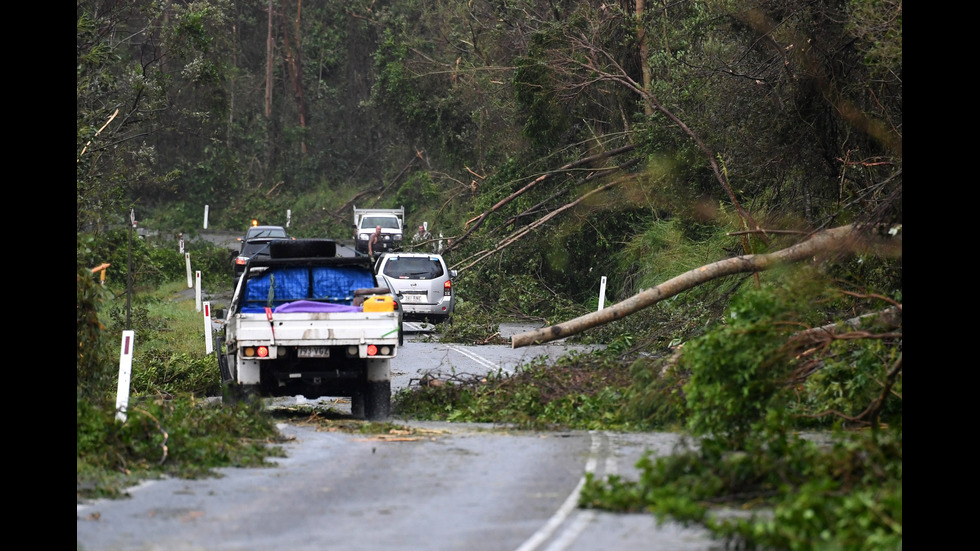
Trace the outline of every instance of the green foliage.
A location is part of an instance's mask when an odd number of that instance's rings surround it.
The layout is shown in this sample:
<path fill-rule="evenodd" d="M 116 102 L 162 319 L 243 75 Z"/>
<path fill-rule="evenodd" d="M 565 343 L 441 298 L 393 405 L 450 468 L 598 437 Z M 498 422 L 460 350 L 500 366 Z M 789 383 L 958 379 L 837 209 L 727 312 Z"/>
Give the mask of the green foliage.
<path fill-rule="evenodd" d="M 444 154 L 459 158 L 469 157 L 466 153 L 471 147 L 466 138 L 474 133 L 473 126 L 459 95 L 455 93 L 454 87 L 445 85 L 445 78 L 425 76 L 422 67 L 429 62 L 420 62 L 416 52 L 425 52 L 429 55 L 437 55 L 435 43 L 420 41 L 410 36 L 398 33 L 392 28 L 386 28 L 384 40 L 374 55 L 377 78 L 372 89 L 372 102 L 393 115 L 400 127 L 411 139 L 431 142 Z"/>
<path fill-rule="evenodd" d="M 125 228 L 113 230 L 99 234 L 79 234 L 77 245 L 77 261 L 79 266 L 95 267 L 103 263 L 111 264 L 107 271 L 107 284 L 116 287 L 121 286 L 125 288 L 132 274 L 132 284 L 137 287 L 153 287 L 178 276 L 184 266 L 184 258 L 175 251 L 168 251 L 156 248 L 134 230 Z"/>
<path fill-rule="evenodd" d="M 797 425 L 826 429 L 841 424 L 856 424 L 865 421 L 869 408 L 880 398 L 884 398 L 877 412 L 879 420 L 885 423 L 902 423 L 902 380 L 899 376 L 884 397 L 882 383 L 889 379 L 889 368 L 897 362 L 903 350 L 889 340 L 879 339 L 833 340 L 822 352 L 822 365 L 797 386 L 793 395 L 795 399 L 788 404 L 788 412 L 795 417 Z M 870 326 L 864 330 L 874 332 Z"/>
<path fill-rule="evenodd" d="M 513 375 L 500 371 L 479 379 L 467 379 L 454 376 L 440 385 L 409 387 L 396 394 L 393 407 L 396 413 L 416 418 L 468 422 L 495 422 L 533 429 L 564 427 L 578 429 L 621 429 L 628 426 L 621 414 L 622 392 L 629 382 L 629 376 L 624 367 L 612 359 L 574 353 L 555 359 L 540 358 L 520 367 Z"/>
<path fill-rule="evenodd" d="M 623 417 L 636 426 L 672 430 L 677 430 L 682 428 L 687 418 L 686 401 L 683 386 L 687 381 L 687 374 L 674 369 L 664 368 L 664 361 L 660 358 L 640 356 L 629 365 L 629 372 L 632 378 L 632 384 L 624 391 L 623 408 Z"/>
<path fill-rule="evenodd" d="M 740 519 L 719 519 L 711 522 L 708 527 L 716 533 L 741 542 L 748 548 L 758 547 L 799 550 L 821 549 L 893 550 L 902 548 L 902 474 L 901 429 L 887 431 L 876 439 L 870 433 L 838 434 L 831 449 L 810 451 L 799 472 L 769 505 L 764 513 Z"/>
<path fill-rule="evenodd" d="M 514 75 L 515 96 L 520 107 L 520 114 L 524 119 L 523 134 L 532 145 L 542 150 L 546 150 L 559 144 L 570 126 L 569 118 L 566 112 L 566 104 L 556 100 L 547 65 L 534 56 L 528 56 L 517 59 Z"/>
<path fill-rule="evenodd" d="M 184 280 L 184 263 L 175 249 L 134 240 L 130 274 L 128 228 L 128 210 L 142 211 L 141 227 L 178 231 L 199 225 L 202 205 L 212 205 L 212 225 L 240 231 L 250 219 L 281 220 L 289 207 L 302 237 L 348 237 L 350 201 L 404 204 L 457 239 L 470 219 L 535 180 L 537 185 L 490 215 L 447 259 L 466 264 L 549 212 L 558 216 L 461 273 L 456 320 L 440 329 L 443 339 L 479 343 L 493 336 L 501 319 L 567 320 L 595 310 L 599 277 L 608 274 L 607 305 L 718 259 L 751 251 L 731 232 L 745 229 L 708 159 L 715 160 L 737 199 L 763 229 L 805 231 L 856 219 L 901 223 L 902 130 L 901 2 L 769 3 L 747 12 L 738 2 L 673 4 L 669 10 L 646 10 L 644 61 L 633 13 L 618 6 L 589 4 L 329 1 L 304 9 L 295 60 L 302 59 L 301 97 L 278 60 L 271 103 L 265 99 L 267 4 L 255 1 L 172 4 L 139 1 L 109 5 L 85 0 L 77 5 L 77 144 L 78 386 L 80 447 L 113 423 L 110 403 L 114 337 L 129 316 L 142 350 L 133 367 L 141 407 L 170 394 L 177 400 L 214 392 L 213 358 L 201 358 L 200 318 L 191 312 L 166 311 L 170 295 L 146 297 L 147 289 Z M 824 427 L 855 424 L 875 399 L 888 430 L 898 430 L 897 454 L 872 454 L 891 469 L 876 494 L 821 479 L 793 486 L 799 503 L 779 504 L 771 485 L 757 484 L 774 505 L 779 522 L 746 524 L 730 531 L 778 547 L 863 548 L 901 547 L 901 376 L 888 373 L 901 359 L 901 335 L 840 340 L 797 351 L 786 347 L 791 334 L 902 301 L 901 249 L 836 258 L 804 290 L 773 291 L 789 278 L 783 271 L 713 281 L 574 339 L 605 344 L 629 382 L 550 396 L 546 379 L 564 380 L 574 368 L 542 376 L 490 377 L 486 383 L 425 388 L 415 409 L 455 419 L 501 419 L 530 424 L 528 411 L 549 423 L 588 427 L 596 418 L 641 427 L 690 425 L 708 437 L 709 447 L 660 479 L 659 507 L 701 521 L 713 490 L 767 479 L 768 459 L 726 453 L 730 443 L 747 455 L 766 448 L 852 474 L 866 450 L 828 462 L 780 443 L 790 426 Z M 190 253 L 210 286 L 231 284 L 227 251 L 195 248 Z M 637 144 L 637 150 L 567 172 L 558 167 L 622 143 Z M 558 214 L 557 209 L 612 178 L 620 180 L 613 191 Z M 754 254 L 779 249 L 779 233 L 745 237 Z M 148 438 L 127 465 L 158 461 L 159 442 Z M 646 492 L 623 484 L 624 501 L 642 509 Z M 110 261 L 105 288 L 84 270 Z M 136 287 L 131 314 L 122 303 L 129 275 Z M 644 68 L 651 70 L 649 89 L 639 90 Z M 694 490 L 669 487 L 673 479 L 685 479 Z M 277 36 L 275 60 L 288 59 Z M 583 71 L 589 53 L 603 62 Z M 160 405 L 153 417 L 175 416 Z"/>
<path fill-rule="evenodd" d="M 823 364 L 796 389 L 791 383 L 799 375 L 790 333 L 813 322 L 815 311 L 834 311 L 845 303 L 814 270 L 773 271 L 762 287 L 742 290 L 731 302 L 726 321 L 709 328 L 704 335 L 686 342 L 675 365 L 649 360 L 636 361 L 630 369 L 634 382 L 626 394 L 625 417 L 636 423 L 638 418 L 653 424 L 682 420 L 698 439 L 693 451 L 682 449 L 667 457 L 645 458 L 636 466 L 642 470 L 638 481 L 589 479 L 582 493 L 582 506 L 632 511 L 646 510 L 685 522 L 699 522 L 738 548 L 809 549 L 892 549 L 901 548 L 902 469 L 901 446 L 901 378 L 896 381 L 880 410 L 888 425 L 865 432 L 834 432 L 830 448 L 792 433 L 795 428 L 832 423 L 823 413 L 831 411 L 854 421 L 881 397 L 887 369 L 896 364 L 902 348 L 888 339 L 842 339 L 832 342 L 823 353 Z M 728 515 L 724 508 L 749 510 L 749 515 Z"/>
<path fill-rule="evenodd" d="M 896 1 L 850 0 L 846 6 L 850 17 L 847 27 L 849 31 L 861 41 L 865 52 L 865 62 L 876 74 L 881 75 L 889 80 L 902 75 L 902 19 L 901 2 Z"/>
<path fill-rule="evenodd" d="M 77 498 L 122 497 L 126 488 L 140 479 L 167 475 L 191 478 L 210 475 L 212 469 L 219 467 L 263 465 L 267 457 L 282 456 L 282 449 L 267 445 L 278 440 L 278 433 L 273 422 L 261 409 L 261 405 L 229 407 L 215 407 L 192 396 L 150 396 L 131 399 L 124 422 L 115 418 L 114 408 L 109 400 L 102 402 L 81 399 L 77 401 Z"/>
<path fill-rule="evenodd" d="M 202 285 L 209 289 L 231 288 L 235 285 L 232 263 L 235 254 L 226 249 L 204 240 L 195 240 L 185 245 L 185 250 L 190 256 L 193 270 L 202 272 Z M 186 261 L 176 248 L 167 247 L 161 254 L 167 267 L 179 266 L 167 281 L 179 280 L 182 276 L 186 283 Z"/>
<path fill-rule="evenodd" d="M 215 355 L 204 354 L 204 325 L 201 313 L 196 311 L 193 295 L 187 296 L 186 275 L 148 291 L 136 290 L 128 300 L 126 292 L 111 293 L 125 283 L 99 285 L 98 275 L 81 266 L 78 271 L 77 340 L 77 476 L 79 497 L 122 496 L 126 487 L 143 478 L 165 474 L 188 477 L 204 476 L 214 467 L 260 465 L 266 457 L 282 454 L 280 449 L 266 446 L 278 435 L 273 422 L 257 407 L 247 409 L 245 405 L 235 408 L 213 407 L 213 398 L 221 395 Z M 113 352 L 126 325 L 136 333 L 126 421 L 116 420 L 115 398 L 117 390 L 118 352 Z M 137 250 L 141 274 L 165 274 L 174 254 L 162 252 L 141 240 Z M 113 254 L 112 244 L 118 242 L 119 234 L 109 233 L 97 237 L 79 236 L 79 259 Z"/>
<path fill-rule="evenodd" d="M 778 411 L 782 405 L 780 391 L 783 387 L 782 381 L 787 377 L 790 359 L 781 350 L 784 334 L 769 321 L 741 321 L 730 326 L 719 328 L 692 342 L 686 344 L 680 367 L 691 372 L 690 381 L 684 386 L 690 416 L 688 425 L 693 434 L 724 439 L 736 449 L 741 448 L 743 442 L 752 432 L 756 431 L 768 412 Z"/>
<path fill-rule="evenodd" d="M 453 342 L 466 343 L 483 342 L 492 336 L 498 333 L 499 325 L 499 319 L 494 311 L 477 302 L 457 296 L 454 313 L 450 321 L 439 326 L 439 337 L 441 342 Z M 458 285 L 458 281 L 454 284 Z"/>
<path fill-rule="evenodd" d="M 114 372 L 111 365 L 110 339 L 100 318 L 100 309 L 107 298 L 105 289 L 96 282 L 97 275 L 93 275 L 88 269 L 78 268 L 77 275 L 76 370 L 77 395 L 79 399 L 99 397 L 104 388 L 111 384 Z"/>
<path fill-rule="evenodd" d="M 761 433 L 748 441 L 745 451 L 729 452 L 715 440 L 702 441 L 700 449 L 690 451 L 691 443 L 683 442 L 670 456 L 654 457 L 648 453 L 638 462 L 639 480 L 626 480 L 614 475 L 601 481 L 589 476 L 580 497 L 580 506 L 622 511 L 647 511 L 685 523 L 698 522 L 738 549 L 841 549 L 884 550 L 901 548 L 902 485 L 901 430 L 889 432 L 876 441 L 869 433 L 836 434 L 830 449 L 806 439 Z M 730 514 L 737 508 L 748 514 Z"/>

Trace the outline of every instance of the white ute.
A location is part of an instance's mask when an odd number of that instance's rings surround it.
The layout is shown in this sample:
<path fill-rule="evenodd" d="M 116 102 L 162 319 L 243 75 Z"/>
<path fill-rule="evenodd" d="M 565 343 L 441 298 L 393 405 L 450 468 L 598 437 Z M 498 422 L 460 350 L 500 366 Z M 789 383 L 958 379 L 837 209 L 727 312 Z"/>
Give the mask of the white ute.
<path fill-rule="evenodd" d="M 390 364 L 402 341 L 402 313 L 385 282 L 377 279 L 367 256 L 336 257 L 336 241 L 320 239 L 277 240 L 270 244 L 270 257 L 251 259 L 238 283 L 215 347 L 227 402 L 233 402 L 247 397 L 302 396 L 313 399 L 325 396 L 350 396 L 353 416 L 369 419 L 384 419 L 390 415 Z"/>

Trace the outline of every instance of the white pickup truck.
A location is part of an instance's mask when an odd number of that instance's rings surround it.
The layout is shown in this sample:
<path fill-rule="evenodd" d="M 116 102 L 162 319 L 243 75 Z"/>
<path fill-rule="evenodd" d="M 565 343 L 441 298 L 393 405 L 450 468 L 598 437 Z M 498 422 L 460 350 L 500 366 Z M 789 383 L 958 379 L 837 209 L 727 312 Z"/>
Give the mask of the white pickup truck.
<path fill-rule="evenodd" d="M 353 206 L 354 220 L 353 226 L 354 230 L 355 251 L 366 254 L 368 250 L 368 241 L 379 225 L 381 229 L 381 240 L 374 249 L 374 253 L 388 252 L 401 250 L 404 243 L 404 228 L 405 212 L 404 207 L 393 209 L 359 208 Z"/>
<path fill-rule="evenodd" d="M 364 256 L 337 257 L 335 241 L 318 239 L 279 240 L 270 244 L 270 256 L 251 259 L 238 283 L 227 313 L 214 312 L 217 317 L 224 316 L 224 327 L 215 345 L 226 401 L 233 402 L 248 397 L 302 396 L 312 399 L 324 396 L 350 396 L 353 416 L 369 419 L 384 419 L 390 415 L 390 364 L 402 342 L 402 313 L 388 286 L 373 273 L 370 259 Z"/>

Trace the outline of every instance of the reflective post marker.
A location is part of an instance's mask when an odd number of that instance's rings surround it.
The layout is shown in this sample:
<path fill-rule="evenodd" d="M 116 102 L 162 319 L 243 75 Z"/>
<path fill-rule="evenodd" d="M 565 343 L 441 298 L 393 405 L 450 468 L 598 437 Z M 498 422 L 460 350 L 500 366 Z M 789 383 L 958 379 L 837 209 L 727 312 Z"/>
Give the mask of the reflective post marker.
<path fill-rule="evenodd" d="M 598 307 L 599 312 L 604 308 L 604 304 L 606 283 L 607 279 L 606 276 L 602 276 L 601 279 L 599 296 Z"/>
<path fill-rule="evenodd" d="M 188 289 L 193 287 L 192 274 L 191 269 L 190 256 L 189 252 L 185 253 L 186 269 Z"/>
<path fill-rule="evenodd" d="M 212 331 L 210 303 L 206 301 L 203 303 L 205 334 L 206 354 L 210 354 L 213 352 Z"/>
<path fill-rule="evenodd" d="M 123 330 L 122 335 L 119 375 L 117 388 L 116 411 L 116 419 L 120 421 L 125 422 L 127 418 L 126 413 L 128 407 L 134 340 L 134 330 Z"/>
<path fill-rule="evenodd" d="M 195 289 L 196 311 L 201 312 L 202 308 L 201 283 L 201 271 L 196 271 L 195 274 L 196 284 Z"/>

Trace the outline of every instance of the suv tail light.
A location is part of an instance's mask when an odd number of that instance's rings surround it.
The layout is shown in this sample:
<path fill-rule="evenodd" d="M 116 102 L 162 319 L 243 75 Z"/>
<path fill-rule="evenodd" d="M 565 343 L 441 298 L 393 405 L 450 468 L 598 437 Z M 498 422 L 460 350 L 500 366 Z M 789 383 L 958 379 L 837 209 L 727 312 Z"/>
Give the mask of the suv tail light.
<path fill-rule="evenodd" d="M 451 296 L 452 292 L 452 284 L 451 280 L 447 280 L 444 284 L 444 296 Z"/>

